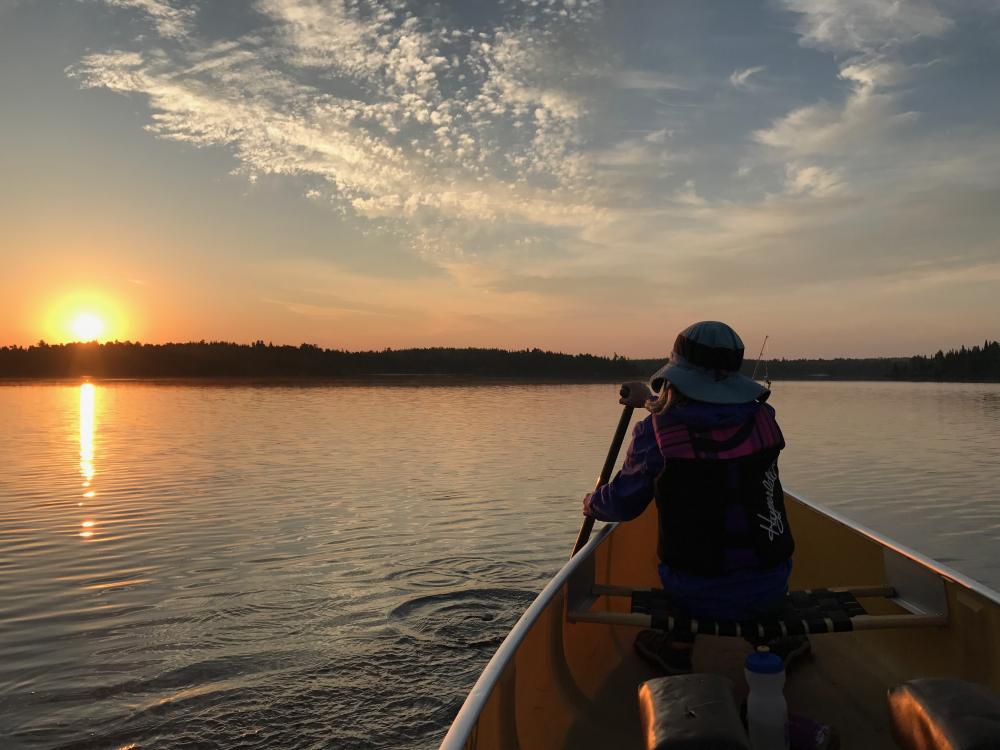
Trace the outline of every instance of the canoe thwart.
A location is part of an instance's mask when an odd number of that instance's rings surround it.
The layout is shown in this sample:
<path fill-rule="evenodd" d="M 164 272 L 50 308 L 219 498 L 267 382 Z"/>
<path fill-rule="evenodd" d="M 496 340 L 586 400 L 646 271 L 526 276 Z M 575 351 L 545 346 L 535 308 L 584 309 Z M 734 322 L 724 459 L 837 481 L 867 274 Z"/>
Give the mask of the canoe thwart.
<path fill-rule="evenodd" d="M 631 605 L 629 613 L 586 610 L 570 608 L 566 612 L 568 622 L 585 622 L 653 628 L 676 634 L 708 635 L 757 639 L 768 639 L 789 636 L 890 628 L 941 627 L 948 624 L 947 615 L 917 613 L 881 615 L 869 615 L 857 598 L 879 596 L 893 599 L 896 590 L 886 586 L 864 586 L 796 591 L 789 593 L 782 608 L 772 616 L 749 620 L 728 620 L 696 619 L 679 615 L 666 592 L 656 589 L 630 589 L 594 585 L 593 594 L 600 596 L 630 596 Z"/>

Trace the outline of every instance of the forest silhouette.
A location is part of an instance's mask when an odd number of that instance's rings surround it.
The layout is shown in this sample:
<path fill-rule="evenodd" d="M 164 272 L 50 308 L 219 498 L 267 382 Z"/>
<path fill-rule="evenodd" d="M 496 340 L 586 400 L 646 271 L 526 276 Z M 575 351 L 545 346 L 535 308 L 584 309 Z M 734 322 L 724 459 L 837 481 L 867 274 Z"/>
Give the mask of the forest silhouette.
<path fill-rule="evenodd" d="M 251 344 L 200 341 L 187 343 L 145 344 L 130 342 L 48 344 L 43 341 L 28 347 L 12 346 L 0 348 L 0 378 L 15 379 L 96 377 L 107 378 L 362 378 L 385 376 L 459 376 L 480 379 L 527 379 L 577 381 L 618 381 L 634 378 L 645 379 L 664 362 L 659 359 L 634 359 L 544 351 L 538 348 L 511 351 L 495 348 L 447 348 L 389 349 L 353 352 L 307 345 L 276 345 L 259 340 Z M 744 373 L 775 379 L 896 380 L 1000 382 L 1000 342 L 987 340 L 984 345 L 906 358 L 783 359 L 758 362 L 752 359 L 744 361 Z"/>

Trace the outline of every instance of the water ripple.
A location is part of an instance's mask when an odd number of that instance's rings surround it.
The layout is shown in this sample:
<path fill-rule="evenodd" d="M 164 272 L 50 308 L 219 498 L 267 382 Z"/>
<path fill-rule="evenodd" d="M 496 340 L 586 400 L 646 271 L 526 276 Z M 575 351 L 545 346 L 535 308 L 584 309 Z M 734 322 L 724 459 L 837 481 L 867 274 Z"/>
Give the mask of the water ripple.
<path fill-rule="evenodd" d="M 399 633 L 413 639 L 429 642 L 441 647 L 462 649 L 492 647 L 499 645 L 506 633 L 534 597 L 533 592 L 505 589 L 469 589 L 412 598 L 392 609 L 389 614 L 389 619 Z"/>

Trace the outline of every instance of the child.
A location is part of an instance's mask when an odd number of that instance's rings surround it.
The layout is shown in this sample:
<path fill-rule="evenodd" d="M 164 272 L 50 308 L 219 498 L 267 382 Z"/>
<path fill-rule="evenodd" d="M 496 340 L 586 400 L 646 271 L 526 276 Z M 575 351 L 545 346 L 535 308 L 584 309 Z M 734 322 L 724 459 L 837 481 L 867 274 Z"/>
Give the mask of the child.
<path fill-rule="evenodd" d="M 778 454 L 785 444 L 771 407 L 765 403 L 770 391 L 739 372 L 745 348 L 737 333 L 725 323 L 706 321 L 694 324 L 678 334 L 668 363 L 651 378 L 651 387 L 659 394 L 655 400 L 643 383 L 631 383 L 623 404 L 647 407 L 652 414 L 637 424 L 622 470 L 607 484 L 584 498 L 584 514 L 603 521 L 633 520 L 655 499 L 659 520 L 659 575 L 679 614 L 694 618 L 747 620 L 779 609 L 787 590 L 794 544 L 785 511 L 777 464 Z M 689 672 L 693 637 L 674 636 L 651 630 L 640 633 L 634 646 L 640 655 L 672 674 Z M 771 648 L 787 659 L 809 650 L 807 639 L 783 639 Z"/>

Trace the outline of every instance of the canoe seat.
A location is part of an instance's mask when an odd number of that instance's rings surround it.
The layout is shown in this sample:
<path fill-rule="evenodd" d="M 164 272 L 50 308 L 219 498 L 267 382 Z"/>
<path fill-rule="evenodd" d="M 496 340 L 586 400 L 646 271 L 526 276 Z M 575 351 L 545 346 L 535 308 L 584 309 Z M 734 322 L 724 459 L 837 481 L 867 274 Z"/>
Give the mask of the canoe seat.
<path fill-rule="evenodd" d="M 763 638 L 768 639 L 784 636 L 853 631 L 852 618 L 868 614 L 851 591 L 832 591 L 825 589 L 791 592 L 787 597 L 783 608 L 772 617 L 744 621 L 693 619 L 673 615 L 669 597 L 661 590 L 635 591 L 631 598 L 631 612 L 651 615 L 651 627 L 677 634 L 697 634 L 721 636 Z"/>
<path fill-rule="evenodd" d="M 640 719 L 646 750 L 692 750 L 708 748 L 715 750 L 749 750 L 750 748 L 733 696 L 733 684 L 727 677 L 710 674 L 691 674 L 651 679 L 641 684 L 638 691 Z"/>
<path fill-rule="evenodd" d="M 870 586 L 804 590 L 789 593 L 782 608 L 771 616 L 742 621 L 697 619 L 680 616 L 667 593 L 660 589 L 640 589 L 594 584 L 592 588 L 590 602 L 602 596 L 630 597 L 630 612 L 594 611 L 587 602 L 585 608 L 572 606 L 567 609 L 567 619 L 571 622 L 587 622 L 653 628 L 676 634 L 742 637 L 751 640 L 763 640 L 792 635 L 808 635 L 874 629 L 924 627 L 941 627 L 947 625 L 947 614 L 909 611 L 903 614 L 869 615 L 857 598 L 872 597 L 895 598 L 896 590 L 888 586 Z"/>
<path fill-rule="evenodd" d="M 889 690 L 888 698 L 893 736 L 899 746 L 905 750 L 995 750 L 1000 747 L 1000 699 L 985 687 L 959 680 L 935 678 L 925 678 L 908 681 Z"/>

